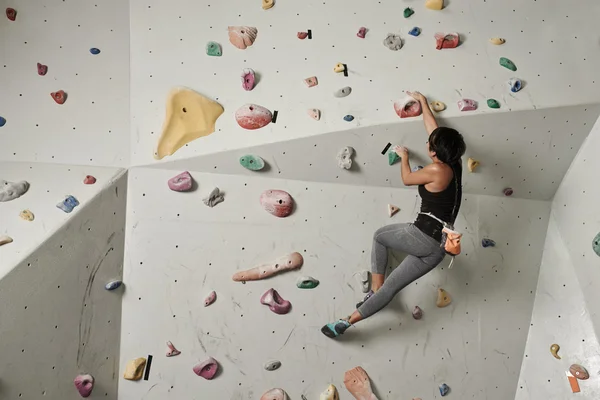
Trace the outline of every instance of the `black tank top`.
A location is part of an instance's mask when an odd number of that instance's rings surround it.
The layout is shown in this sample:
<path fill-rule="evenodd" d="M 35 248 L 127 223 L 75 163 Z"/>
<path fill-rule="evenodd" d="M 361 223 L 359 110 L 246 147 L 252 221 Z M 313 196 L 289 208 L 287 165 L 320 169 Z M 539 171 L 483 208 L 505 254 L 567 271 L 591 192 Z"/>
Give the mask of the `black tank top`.
<path fill-rule="evenodd" d="M 460 162 L 449 165 L 453 171 L 453 177 L 447 187 L 443 191 L 435 193 L 429 192 L 424 185 L 419 185 L 418 192 L 422 199 L 421 209 L 420 213 L 430 213 L 443 221 L 453 225 L 458 214 L 461 203 L 462 195 L 462 166 Z M 422 231 L 436 240 L 441 242 L 443 225 L 438 221 L 426 215 L 419 214 L 413 224 Z"/>

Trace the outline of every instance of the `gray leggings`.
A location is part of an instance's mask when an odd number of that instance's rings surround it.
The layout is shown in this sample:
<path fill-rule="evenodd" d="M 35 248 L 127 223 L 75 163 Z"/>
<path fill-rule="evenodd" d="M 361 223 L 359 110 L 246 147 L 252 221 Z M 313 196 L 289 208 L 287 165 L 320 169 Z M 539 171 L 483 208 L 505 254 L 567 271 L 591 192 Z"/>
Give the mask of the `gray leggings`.
<path fill-rule="evenodd" d="M 424 233 L 410 222 L 385 226 L 377 230 L 373 239 L 373 246 L 371 255 L 372 273 L 377 274 L 385 274 L 388 260 L 388 253 L 386 249 L 390 248 L 408 254 L 398 267 L 389 274 L 382 287 L 358 308 L 360 315 L 365 319 L 376 313 L 386 306 L 400 290 L 435 268 L 445 257 L 444 248 L 434 239 Z"/>

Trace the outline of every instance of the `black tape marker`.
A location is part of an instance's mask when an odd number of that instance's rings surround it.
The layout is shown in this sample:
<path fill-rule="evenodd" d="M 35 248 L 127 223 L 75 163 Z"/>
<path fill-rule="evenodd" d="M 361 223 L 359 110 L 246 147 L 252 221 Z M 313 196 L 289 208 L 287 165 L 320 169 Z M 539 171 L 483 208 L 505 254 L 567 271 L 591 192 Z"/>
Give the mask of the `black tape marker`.
<path fill-rule="evenodd" d="M 385 147 L 381 153 L 383 155 L 385 155 L 391 146 L 391 143 L 388 143 Z"/>
<path fill-rule="evenodd" d="M 278 111 L 276 110 L 273 112 L 272 121 L 270 122 L 275 123 L 276 123 L 277 118 L 278 114 Z"/>
<path fill-rule="evenodd" d="M 144 376 L 144 380 L 146 380 L 146 382 L 149 378 L 149 375 L 153 357 L 152 355 L 148 355 L 145 372 Z"/>

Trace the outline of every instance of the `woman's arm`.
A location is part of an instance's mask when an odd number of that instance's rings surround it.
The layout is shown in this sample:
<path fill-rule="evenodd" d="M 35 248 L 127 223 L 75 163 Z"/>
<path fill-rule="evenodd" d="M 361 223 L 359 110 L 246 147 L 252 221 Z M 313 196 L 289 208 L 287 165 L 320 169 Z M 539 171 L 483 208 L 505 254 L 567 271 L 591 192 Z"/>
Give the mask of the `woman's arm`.
<path fill-rule="evenodd" d="M 406 93 L 416 100 L 420 102 L 423 114 L 423 119 L 426 131 L 429 136 L 438 126 L 437 122 L 430 108 L 426 97 L 419 92 L 408 92 Z"/>
<path fill-rule="evenodd" d="M 409 162 L 408 149 L 401 146 L 397 146 L 393 149 L 401 158 L 401 175 L 403 183 L 407 186 L 422 185 L 434 182 L 435 178 L 439 172 L 439 166 L 435 164 L 431 164 L 417 171 L 412 172 Z"/>

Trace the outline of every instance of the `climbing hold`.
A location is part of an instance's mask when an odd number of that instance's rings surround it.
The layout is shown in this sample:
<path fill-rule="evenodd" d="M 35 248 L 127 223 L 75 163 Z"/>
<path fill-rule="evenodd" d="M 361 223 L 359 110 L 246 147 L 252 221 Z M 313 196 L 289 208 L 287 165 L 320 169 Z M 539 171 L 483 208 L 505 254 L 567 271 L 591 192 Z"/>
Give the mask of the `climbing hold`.
<path fill-rule="evenodd" d="M 416 117 L 422 114 L 422 108 L 420 102 L 416 100 L 411 96 L 407 96 L 401 101 L 396 101 L 394 104 L 394 109 L 397 115 L 401 118 Z"/>
<path fill-rule="evenodd" d="M 345 121 L 350 122 L 354 120 L 354 117 L 351 115 L 345 115 L 343 118 Z"/>
<path fill-rule="evenodd" d="M 124 374 L 124 379 L 137 381 L 141 379 L 143 375 L 146 364 L 146 358 L 136 358 L 136 359 L 129 361 L 126 366 Z"/>
<path fill-rule="evenodd" d="M 0 117 L 0 127 L 3 127 L 6 123 L 6 119 L 2 117 Z"/>
<path fill-rule="evenodd" d="M 207 380 L 212 380 L 215 376 L 219 369 L 219 364 L 214 358 L 210 357 L 205 361 L 194 366 L 193 370 L 195 374 L 202 377 Z"/>
<path fill-rule="evenodd" d="M 255 83 L 255 74 L 253 70 L 249 68 L 244 68 L 241 75 L 242 84 L 242 88 L 247 91 L 251 91 L 254 87 Z"/>
<path fill-rule="evenodd" d="M 291 214 L 293 210 L 294 202 L 292 197 L 286 192 L 282 190 L 266 190 L 261 194 L 260 199 L 260 203 L 265 211 L 277 217 L 286 217 Z"/>
<path fill-rule="evenodd" d="M 495 247 L 496 244 L 494 240 L 486 238 L 483 238 L 481 243 L 483 248 L 491 247 Z"/>
<path fill-rule="evenodd" d="M 260 299 L 260 303 L 268 306 L 271 311 L 277 314 L 286 314 L 290 311 L 291 307 L 291 303 L 287 300 L 283 299 L 275 289 L 271 288 L 262 295 Z"/>
<path fill-rule="evenodd" d="M 280 272 L 296 269 L 301 267 L 303 263 L 303 256 L 299 253 L 295 252 L 279 258 L 268 264 L 261 265 L 248 270 L 236 272 L 232 277 L 233 281 L 240 282 L 259 280 L 267 278 Z"/>
<path fill-rule="evenodd" d="M 396 51 L 401 49 L 403 45 L 402 38 L 398 35 L 391 33 L 390 32 L 384 40 L 383 43 L 387 48 L 391 50 Z"/>
<path fill-rule="evenodd" d="M 218 57 L 222 56 L 222 49 L 220 44 L 216 42 L 213 41 L 209 41 L 206 46 L 206 54 L 209 56 L 213 56 Z"/>
<path fill-rule="evenodd" d="M 211 207 L 211 208 L 224 201 L 224 194 L 220 192 L 219 188 L 215 187 L 210 193 L 207 197 L 202 200 L 205 205 Z"/>
<path fill-rule="evenodd" d="M 421 319 L 423 315 L 423 311 L 422 310 L 419 306 L 415 306 L 414 311 L 413 309 L 412 315 L 415 320 L 419 320 Z"/>
<path fill-rule="evenodd" d="M 359 366 L 345 372 L 344 379 L 344 384 L 347 389 L 357 400 L 361 400 L 366 399 L 366 400 L 377 399 L 373 393 L 371 386 L 370 380 L 366 372 L 362 367 Z"/>
<path fill-rule="evenodd" d="M 37 67 L 38 75 L 42 76 L 46 75 L 46 74 L 48 70 L 48 66 L 46 65 L 44 65 L 38 62 L 37 65 Z"/>
<path fill-rule="evenodd" d="M 341 73 L 345 71 L 346 69 L 346 65 L 342 63 L 338 63 L 334 66 L 333 71 L 337 73 Z"/>
<path fill-rule="evenodd" d="M 65 199 L 57 204 L 56 207 L 62 210 L 66 213 L 71 213 L 75 207 L 79 205 L 79 201 L 73 196 L 69 195 L 64 198 Z"/>
<path fill-rule="evenodd" d="M 204 307 L 210 306 L 212 304 L 216 301 L 216 298 L 217 296 L 215 291 L 212 291 L 206 298 L 204 301 Z"/>
<path fill-rule="evenodd" d="M 309 87 L 313 87 L 318 85 L 318 81 L 316 76 L 314 76 L 312 77 L 306 78 L 304 81 L 307 86 Z"/>
<path fill-rule="evenodd" d="M 34 219 L 34 214 L 29 210 L 24 210 L 20 212 L 19 216 L 23 219 L 27 221 L 33 221 Z"/>
<path fill-rule="evenodd" d="M 349 170 L 351 168 L 352 164 L 352 157 L 354 154 L 354 150 L 353 148 L 349 146 L 345 146 L 339 151 L 336 158 L 337 158 L 338 166 L 343 169 Z"/>
<path fill-rule="evenodd" d="M 420 35 L 421 31 L 422 30 L 418 27 L 414 27 L 408 32 L 410 36 L 411 35 L 416 37 Z"/>
<path fill-rule="evenodd" d="M 451 297 L 444 289 L 440 288 L 438 290 L 438 295 L 436 303 L 437 307 L 443 308 L 444 307 L 448 306 L 451 302 L 452 301 Z"/>
<path fill-rule="evenodd" d="M 29 184 L 27 181 L 13 182 L 9 182 L 4 180 L 0 180 L 0 202 L 4 202 L 12 200 L 18 198 L 27 192 L 29 188 Z"/>
<path fill-rule="evenodd" d="M 458 107 L 460 111 L 469 111 L 476 110 L 477 108 L 477 104 L 474 100 L 470 99 L 463 99 L 459 101 L 458 102 Z"/>
<path fill-rule="evenodd" d="M 508 82 L 511 92 L 515 93 L 521 90 L 523 85 L 521 80 L 517 78 L 511 78 Z"/>
<path fill-rule="evenodd" d="M 320 282 L 316 279 L 310 276 L 304 276 L 297 279 L 296 286 L 301 289 L 311 289 L 316 288 L 319 284 Z"/>
<path fill-rule="evenodd" d="M 510 195 L 511 197 L 514 192 L 512 188 L 507 188 L 503 189 L 503 191 L 504 195 L 508 197 L 509 197 Z"/>
<path fill-rule="evenodd" d="M 439 388 L 440 393 L 442 397 L 447 395 L 449 393 L 450 389 L 448 385 L 444 383 L 445 384 L 440 385 Z"/>
<path fill-rule="evenodd" d="M 393 165 L 400 160 L 401 160 L 401 158 L 393 149 L 388 152 L 388 163 L 390 166 Z"/>
<path fill-rule="evenodd" d="M 437 32 L 434 36 L 436 40 L 436 49 L 455 48 L 459 45 L 460 38 L 458 33 L 450 33 L 446 34 Z"/>
<path fill-rule="evenodd" d="M 388 213 L 389 217 L 391 217 L 397 213 L 400 209 L 396 206 L 391 204 L 388 204 Z"/>
<path fill-rule="evenodd" d="M 569 369 L 569 372 L 578 379 L 581 380 L 585 380 L 589 379 L 589 374 L 587 370 L 582 366 L 578 364 L 572 364 Z"/>
<path fill-rule="evenodd" d="M 64 104 L 67 98 L 67 94 L 62 90 L 59 90 L 59 91 L 51 93 L 51 97 L 55 100 L 56 103 L 60 105 Z"/>
<path fill-rule="evenodd" d="M 266 392 L 261 396 L 260 400 L 288 400 L 289 398 L 286 392 L 282 389 L 278 388 L 274 388 Z"/>
<path fill-rule="evenodd" d="M 307 112 L 310 117 L 315 120 L 318 121 L 320 120 L 321 114 L 320 110 L 316 109 L 308 109 Z"/>
<path fill-rule="evenodd" d="M 264 160 L 260 157 L 256 155 L 245 155 L 241 157 L 240 157 L 239 161 L 241 165 L 245 168 L 249 170 L 256 171 L 262 170 L 264 168 L 265 164 Z"/>
<path fill-rule="evenodd" d="M 308 38 L 308 32 L 298 32 L 297 35 L 298 38 L 302 40 L 304 40 L 307 36 Z"/>
<path fill-rule="evenodd" d="M 426 8 L 433 10 L 442 10 L 443 8 L 443 0 L 426 0 L 425 5 Z"/>
<path fill-rule="evenodd" d="M 494 109 L 498 109 L 500 108 L 500 104 L 497 100 L 493 99 L 488 99 L 487 102 L 488 107 Z"/>
<path fill-rule="evenodd" d="M 89 50 L 92 55 L 97 55 L 101 53 L 100 49 L 96 48 L 90 48 L 90 50 Z"/>
<path fill-rule="evenodd" d="M 120 280 L 114 280 L 107 282 L 105 285 L 105 290 L 111 291 L 116 289 L 120 287 L 122 285 L 122 281 Z"/>
<path fill-rule="evenodd" d="M 405 8 L 403 13 L 404 17 L 404 18 L 408 18 L 414 14 L 414 10 L 410 9 L 412 8 L 406 7 L 408 8 Z"/>
<path fill-rule="evenodd" d="M 257 35 L 257 28 L 253 27 L 243 26 L 229 26 L 228 29 L 230 42 L 236 47 L 240 49 L 245 49 L 253 44 L 256 39 Z"/>
<path fill-rule="evenodd" d="M 474 172 L 476 168 L 480 165 L 480 162 L 472 158 L 469 158 L 468 161 L 468 168 L 470 172 Z"/>
<path fill-rule="evenodd" d="M 494 44 L 495 45 L 501 45 L 505 43 L 505 39 L 497 37 L 494 37 L 489 39 L 490 43 Z"/>
<path fill-rule="evenodd" d="M 168 186 L 172 191 L 183 192 L 188 191 L 192 188 L 193 180 L 189 172 L 185 171 L 168 180 Z"/>
<path fill-rule="evenodd" d="M 276 360 L 270 360 L 263 365 L 264 369 L 268 371 L 274 371 L 280 368 L 281 366 L 282 365 L 280 361 Z"/>
<path fill-rule="evenodd" d="M 86 398 L 90 396 L 94 386 L 94 377 L 88 374 L 78 375 L 74 380 L 74 384 L 79 393 L 81 397 Z"/>
<path fill-rule="evenodd" d="M 557 359 L 561 359 L 561 358 L 558 354 L 559 349 L 560 351 L 560 346 L 557 344 L 552 344 L 550 347 L 551 354 Z"/>
<path fill-rule="evenodd" d="M 168 347 L 169 350 L 166 352 L 166 356 L 169 357 L 171 357 L 176 356 L 181 354 L 181 352 L 173 345 L 171 341 L 167 341 L 166 343 Z"/>
<path fill-rule="evenodd" d="M 264 107 L 253 104 L 246 104 L 238 109 L 235 114 L 235 117 L 238 125 L 245 129 L 252 130 L 261 128 L 269 124 L 273 118 L 271 111 Z"/>
<path fill-rule="evenodd" d="M 335 97 L 342 98 L 348 96 L 351 92 L 352 91 L 351 87 L 347 86 L 337 90 L 334 94 Z"/>
<path fill-rule="evenodd" d="M 94 184 L 96 183 L 96 179 L 95 177 L 90 175 L 86 175 L 86 176 L 83 181 L 84 184 L 89 185 Z"/>
<path fill-rule="evenodd" d="M 320 394 L 320 400 L 339 400 L 339 394 L 336 387 L 332 384 L 330 384 L 327 389 Z"/>
<path fill-rule="evenodd" d="M 16 19 L 17 12 L 15 9 L 11 8 L 6 8 L 6 14 L 7 18 L 11 21 L 15 21 Z"/>
<path fill-rule="evenodd" d="M 4 235 L 0 235 L 0 246 L 13 242 L 13 240 L 10 236 Z"/>
<path fill-rule="evenodd" d="M 365 38 L 367 30 L 365 27 L 361 27 L 357 33 L 357 37 L 361 38 Z"/>
<path fill-rule="evenodd" d="M 267 10 L 273 7 L 274 5 L 274 0 L 262 0 L 262 8 L 265 10 Z"/>
<path fill-rule="evenodd" d="M 592 247 L 594 252 L 599 256 L 600 256 L 600 233 L 598 233 L 595 237 L 592 242 Z"/>
<path fill-rule="evenodd" d="M 508 58 L 502 57 L 499 60 L 499 64 L 504 67 L 512 71 L 516 71 L 517 69 L 516 65 L 510 60 Z"/>
<path fill-rule="evenodd" d="M 368 293 L 370 289 L 371 275 L 370 271 L 366 270 L 364 270 L 355 275 L 358 281 L 361 286 L 361 291 L 364 293 Z"/>
<path fill-rule="evenodd" d="M 429 105 L 433 111 L 438 112 L 444 111 L 446 108 L 446 107 L 445 103 L 438 101 L 431 101 Z"/>
<path fill-rule="evenodd" d="M 410 170 L 413 172 L 416 172 L 424 168 L 422 167 L 424 166 L 419 165 L 414 167 Z"/>

